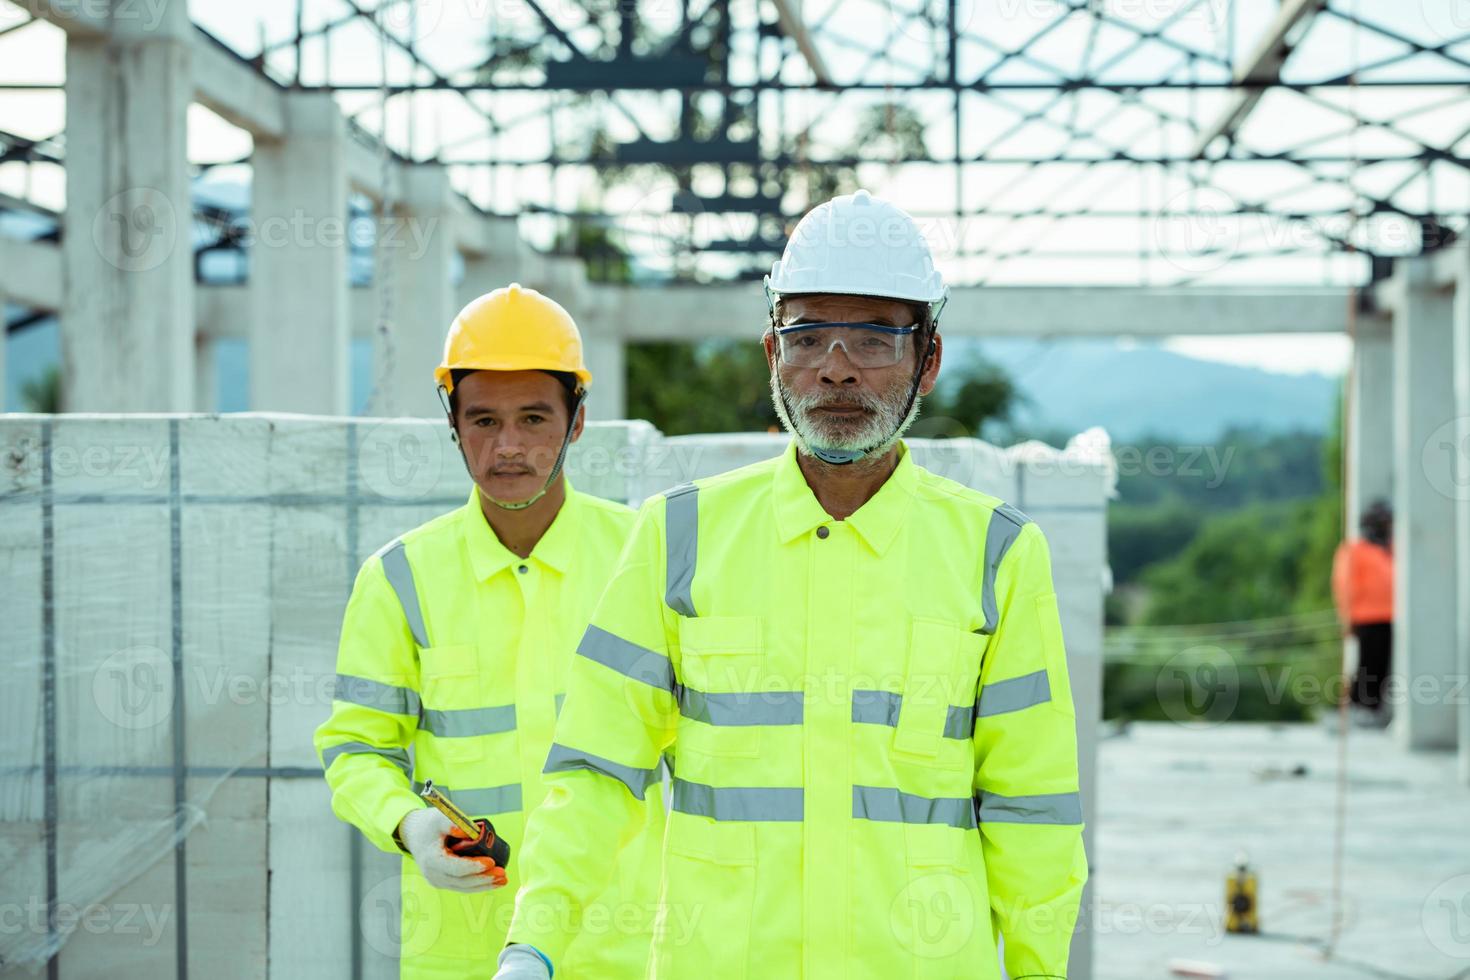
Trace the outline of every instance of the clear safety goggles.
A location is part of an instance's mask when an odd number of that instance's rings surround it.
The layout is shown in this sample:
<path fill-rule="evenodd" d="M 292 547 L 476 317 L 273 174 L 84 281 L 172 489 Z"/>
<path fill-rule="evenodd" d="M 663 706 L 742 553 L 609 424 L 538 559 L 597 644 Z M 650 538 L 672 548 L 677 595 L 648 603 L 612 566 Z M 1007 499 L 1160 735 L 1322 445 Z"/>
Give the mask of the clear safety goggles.
<path fill-rule="evenodd" d="M 902 362 L 916 326 L 895 327 L 861 322 L 818 322 L 779 327 L 775 329 L 781 361 L 790 366 L 800 368 L 813 368 L 821 365 L 833 349 L 840 346 L 853 366 L 863 369 L 889 367 Z"/>

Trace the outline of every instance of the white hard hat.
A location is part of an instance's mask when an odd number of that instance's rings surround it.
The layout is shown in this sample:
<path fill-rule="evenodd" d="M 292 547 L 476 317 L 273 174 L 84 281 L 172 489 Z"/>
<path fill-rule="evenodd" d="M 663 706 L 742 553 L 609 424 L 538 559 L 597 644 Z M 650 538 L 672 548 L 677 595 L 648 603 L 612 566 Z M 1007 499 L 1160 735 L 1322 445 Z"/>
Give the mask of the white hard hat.
<path fill-rule="evenodd" d="M 940 274 L 934 267 L 931 251 L 913 218 L 902 209 L 861 189 L 852 194 L 839 196 L 814 208 L 801 219 L 787 242 L 782 258 L 774 263 L 765 284 L 770 294 L 780 295 L 818 293 L 874 296 L 928 304 L 942 303 L 948 293 Z"/>

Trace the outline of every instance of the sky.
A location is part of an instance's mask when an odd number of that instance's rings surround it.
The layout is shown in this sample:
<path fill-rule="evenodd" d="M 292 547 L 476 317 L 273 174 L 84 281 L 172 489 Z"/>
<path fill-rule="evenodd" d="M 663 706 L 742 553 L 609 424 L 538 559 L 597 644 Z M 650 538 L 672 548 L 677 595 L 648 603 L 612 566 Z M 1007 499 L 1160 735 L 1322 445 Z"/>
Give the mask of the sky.
<path fill-rule="evenodd" d="M 1268 162 L 1161 166 L 991 163 L 966 165 L 957 182 L 953 167 L 873 163 L 858 170 L 861 184 L 915 213 L 949 282 L 969 284 L 1342 285 L 1363 280 L 1366 262 L 1327 247 L 1327 236 L 1354 236 L 1391 255 L 1416 249 L 1417 229 L 1393 215 L 1352 224 L 1345 214 L 1353 199 L 1342 179 L 1407 209 L 1470 213 L 1470 172 L 1452 165 L 1382 164 L 1332 172 L 1330 180 L 1315 180 L 1296 164 Z M 1245 56 L 1276 10 L 1269 0 L 1091 0 L 1068 15 L 1068 0 L 960 0 L 960 75 L 1016 83 L 1050 83 L 1086 68 L 1108 82 L 1228 78 L 1225 55 Z M 1443 57 L 1423 55 L 1364 77 L 1422 77 L 1447 83 L 1428 87 L 1268 93 L 1241 131 L 1240 144 L 1268 153 L 1314 138 L 1310 152 L 1393 156 L 1415 152 L 1414 138 L 1446 144 L 1469 156 L 1470 9 L 1460 0 L 1333 0 L 1332 6 L 1430 46 L 1456 41 Z M 394 148 L 453 161 L 527 159 L 580 151 L 572 133 L 599 125 L 620 141 L 635 137 L 634 118 L 655 140 L 672 135 L 677 103 L 670 93 L 629 92 L 580 100 L 534 90 L 474 94 L 422 93 L 390 102 L 387 131 Z M 960 152 L 1004 161 L 1065 153 L 1093 159 L 1123 148 L 1134 154 L 1174 156 L 1222 109 L 1227 93 L 1159 90 L 1140 97 L 1172 123 L 1108 92 L 1059 93 L 1045 90 L 966 94 L 961 105 Z M 665 237 L 697 242 L 749 233 L 749 216 L 670 215 L 672 184 L 662 175 L 603 188 L 590 168 L 463 165 L 450 170 L 459 191 L 499 215 L 589 208 L 627 216 L 621 235 L 650 268 L 672 270 L 678 250 Z M 836 79 L 901 84 L 918 80 L 941 37 L 913 11 L 947 6 L 935 0 L 808 0 L 802 10 L 827 68 Z M 415 45 L 445 76 L 471 69 L 485 59 L 487 35 L 536 39 L 545 30 L 523 0 L 396 0 L 384 8 L 385 29 Z M 373 133 L 381 128 L 379 83 L 428 79 L 360 20 L 303 47 L 301 81 L 367 86 L 338 96 L 342 109 Z M 294 30 L 297 0 L 192 0 L 192 20 L 249 57 L 266 48 L 271 69 L 283 81 L 297 74 L 295 51 L 283 43 Z M 1178 337 L 1169 346 L 1193 356 L 1289 371 L 1341 371 L 1347 358 L 1345 338 L 1292 335 L 1251 338 Z M 879 91 L 762 96 L 763 138 L 809 130 L 815 155 L 844 146 L 862 109 L 890 97 Z M 1319 80 L 1408 50 L 1338 16 L 1319 15 L 1286 64 L 1288 80 Z M 32 24 L 0 36 L 0 83 L 63 83 L 65 36 L 49 24 Z M 791 84 L 810 80 L 808 65 L 753 41 L 757 0 L 733 0 L 732 75 L 741 83 L 780 71 Z M 64 99 L 58 91 L 0 91 L 0 129 L 31 138 L 50 137 L 64 127 Z M 249 156 L 252 138 L 198 105 L 188 118 L 190 160 L 210 164 Z M 59 210 L 65 203 L 64 177 L 56 166 L 0 164 L 0 191 Z M 954 153 L 953 99 L 944 92 L 903 94 L 901 98 L 925 120 L 925 146 L 935 157 Z M 595 34 L 575 0 L 552 0 L 542 8 L 584 48 Z M 657 38 L 675 27 L 681 0 L 641 0 L 646 29 Z M 343 17 L 349 10 L 340 0 L 305 0 L 303 19 L 308 28 Z M 1223 213 L 1258 203 L 1321 216 L 1297 221 Z M 522 216 L 522 234 L 544 247 L 556 230 L 556 218 Z M 705 275 L 730 275 L 743 260 L 706 253 L 696 261 Z M 695 189 L 718 193 L 723 181 L 717 172 L 695 169 Z M 0 0 L 0 31 L 25 19 L 15 4 Z M 873 65 L 857 47 L 882 38 L 886 56 Z M 1026 58 L 1004 58 L 1004 51 L 1041 33 Z M 1162 26 L 1160 37 L 1127 54 L 1138 34 Z M 221 168 L 210 176 L 248 181 L 248 168 Z M 142 18 L 164 0 L 129 0 Z M 1033 214 L 1040 207 L 1080 212 L 1062 219 Z M 955 221 L 955 204 L 987 214 Z M 479 110 L 491 112 L 503 129 L 493 135 Z M 1141 209 L 1153 218 L 1117 216 Z"/>

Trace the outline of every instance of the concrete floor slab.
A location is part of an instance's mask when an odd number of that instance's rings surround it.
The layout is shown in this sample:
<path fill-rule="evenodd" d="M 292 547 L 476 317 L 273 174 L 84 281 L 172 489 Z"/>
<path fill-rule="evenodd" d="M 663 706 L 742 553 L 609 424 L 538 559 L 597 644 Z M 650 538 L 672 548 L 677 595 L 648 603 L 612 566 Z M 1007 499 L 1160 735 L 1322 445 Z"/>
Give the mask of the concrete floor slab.
<path fill-rule="evenodd" d="M 1230 977 L 1254 980 L 1331 980 L 1368 977 L 1427 980 L 1470 977 L 1470 789 L 1458 782 L 1453 753 L 1407 752 L 1382 730 L 1350 728 L 1347 737 L 1345 828 L 1341 869 L 1343 927 L 1332 956 L 1321 954 L 1330 930 L 1339 745 L 1332 725 L 1243 724 L 1195 727 L 1163 723 L 1137 723 L 1101 743 L 1099 754 L 1099 847 L 1093 858 L 1097 900 L 1091 914 L 1098 980 L 1142 980 L 1171 977 L 1170 962 L 1176 958 L 1216 964 Z M 1261 936 L 1228 935 L 1223 932 L 1225 878 L 1241 850 L 1258 872 Z"/>

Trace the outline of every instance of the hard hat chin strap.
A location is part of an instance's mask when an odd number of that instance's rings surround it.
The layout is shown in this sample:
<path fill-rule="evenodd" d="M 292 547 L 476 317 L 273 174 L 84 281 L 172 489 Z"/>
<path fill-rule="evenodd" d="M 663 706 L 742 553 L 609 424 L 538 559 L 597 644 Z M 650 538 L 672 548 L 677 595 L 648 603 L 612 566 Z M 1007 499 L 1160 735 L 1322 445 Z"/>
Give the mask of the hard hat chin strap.
<path fill-rule="evenodd" d="M 499 508 L 510 511 L 519 511 L 531 507 L 545 495 L 560 476 L 575 431 L 578 415 L 586 401 L 587 391 L 583 388 L 577 392 L 571 407 L 569 425 L 560 447 L 554 466 L 540 490 L 529 499 L 515 502 L 499 500 L 480 490 L 481 496 Z M 448 407 L 443 385 L 439 389 L 440 397 L 449 419 L 452 440 L 459 448 L 468 473 L 474 479 L 475 474 L 469 462 Z"/>

